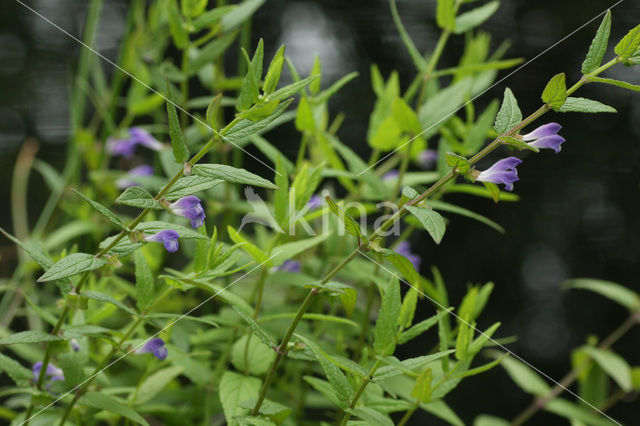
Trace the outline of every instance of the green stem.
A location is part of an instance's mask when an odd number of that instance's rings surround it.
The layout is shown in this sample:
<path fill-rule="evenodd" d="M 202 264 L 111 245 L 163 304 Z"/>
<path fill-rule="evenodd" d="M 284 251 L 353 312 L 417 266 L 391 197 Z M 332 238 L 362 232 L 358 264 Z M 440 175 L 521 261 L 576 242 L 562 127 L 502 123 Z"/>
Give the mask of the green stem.
<path fill-rule="evenodd" d="M 552 400 L 564 392 L 570 385 L 574 383 L 581 373 L 593 363 L 593 359 L 589 358 L 583 362 L 571 371 L 557 383 L 555 387 L 544 397 L 536 399 L 511 422 L 511 426 L 517 426 L 522 425 L 548 404 Z M 617 328 L 606 338 L 602 342 L 598 347 L 602 350 L 607 350 L 624 335 L 635 325 L 640 322 L 640 311 L 636 311 L 623 323 Z"/>
<path fill-rule="evenodd" d="M 406 411 L 404 415 L 400 421 L 398 422 L 397 426 L 405 426 L 408 421 L 417 409 L 419 407 L 419 403 L 418 403 L 413 406 L 413 407 Z"/>
<path fill-rule="evenodd" d="M 354 409 L 369 383 L 379 367 L 382 365 L 382 361 L 378 358 L 368 373 L 366 378 L 364 378 L 359 388 L 349 404 L 348 409 Z M 351 412 L 345 412 L 345 413 L 340 423 L 340 426 L 346 426 L 351 416 Z"/>

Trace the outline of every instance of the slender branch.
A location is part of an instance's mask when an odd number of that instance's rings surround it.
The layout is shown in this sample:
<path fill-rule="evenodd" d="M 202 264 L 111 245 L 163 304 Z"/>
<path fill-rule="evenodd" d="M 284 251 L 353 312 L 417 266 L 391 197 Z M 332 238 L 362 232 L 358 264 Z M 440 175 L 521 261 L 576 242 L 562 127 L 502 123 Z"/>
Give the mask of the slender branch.
<path fill-rule="evenodd" d="M 547 405 L 550 401 L 554 399 L 565 391 L 567 387 L 574 383 L 581 373 L 595 361 L 590 357 L 573 369 L 564 377 L 556 385 L 545 397 L 537 398 L 511 422 L 511 426 L 517 426 L 522 425 Z M 640 321 L 640 311 L 636 311 L 623 323 L 608 336 L 602 342 L 598 347 L 602 350 L 608 349 L 633 327 Z"/>
<path fill-rule="evenodd" d="M 371 234 L 367 239 L 368 242 L 353 250 L 348 257 L 339 264 L 328 274 L 322 279 L 321 284 L 326 283 L 345 266 L 353 260 L 359 252 L 367 250 L 370 243 L 382 237 L 384 232 L 394 225 L 407 211 L 406 207 L 417 205 L 442 188 L 458 175 L 457 169 L 453 169 L 416 198 L 401 206 L 399 210 L 376 229 Z M 286 353 L 286 348 L 290 339 L 303 316 L 318 292 L 318 287 L 313 287 L 300 307 L 295 318 L 290 325 L 281 343 L 276 349 L 277 355 L 262 386 L 258 399 L 251 413 L 252 416 L 257 416 L 279 364 Z M 512 136 L 550 110 L 549 105 L 544 105 L 508 131 L 502 134 L 482 150 L 469 159 L 469 163 L 473 165 L 503 144 L 501 139 L 506 136 Z M 617 57 L 588 75 L 594 76 L 620 62 L 620 58 Z M 573 93 L 586 83 L 587 79 L 583 78 L 568 90 L 567 94 Z"/>
<path fill-rule="evenodd" d="M 348 409 L 354 409 L 363 393 L 370 382 L 372 380 L 373 376 L 381 365 L 382 361 L 378 358 L 368 373 L 366 378 L 364 378 L 358 389 L 356 393 L 349 404 Z M 340 426 L 346 426 L 351 416 L 351 412 L 346 411 L 340 423 Z"/>

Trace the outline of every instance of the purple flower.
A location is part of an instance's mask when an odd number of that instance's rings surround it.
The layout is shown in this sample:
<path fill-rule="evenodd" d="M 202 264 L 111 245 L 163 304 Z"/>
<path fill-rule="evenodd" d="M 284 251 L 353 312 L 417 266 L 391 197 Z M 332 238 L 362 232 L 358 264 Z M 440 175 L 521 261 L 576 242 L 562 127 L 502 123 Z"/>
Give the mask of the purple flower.
<path fill-rule="evenodd" d="M 174 230 L 162 230 L 154 235 L 145 237 L 144 241 L 151 242 L 162 242 L 165 248 L 168 252 L 173 253 L 177 251 L 179 247 L 178 239 L 180 234 Z"/>
<path fill-rule="evenodd" d="M 278 271 L 283 271 L 288 272 L 297 273 L 301 272 L 301 266 L 300 262 L 292 260 L 287 260 L 284 262 L 275 269 Z"/>
<path fill-rule="evenodd" d="M 413 265 L 416 270 L 419 271 L 420 266 L 422 259 L 417 255 L 411 252 L 411 248 L 409 242 L 403 241 L 396 246 L 394 250 L 399 254 L 407 258 Z"/>
<path fill-rule="evenodd" d="M 394 169 L 393 169 L 383 175 L 382 178 L 383 181 L 389 181 L 394 179 L 398 177 L 399 173 L 398 170 Z"/>
<path fill-rule="evenodd" d="M 134 351 L 135 354 L 151 353 L 160 360 L 167 359 L 168 351 L 162 338 L 152 338 L 145 342 L 144 346 Z"/>
<path fill-rule="evenodd" d="M 515 167 L 523 162 L 515 157 L 508 157 L 497 162 L 488 169 L 479 173 L 475 178 L 477 181 L 490 182 L 496 184 L 504 184 L 507 191 L 513 190 L 513 183 L 519 180 Z"/>
<path fill-rule="evenodd" d="M 75 338 L 72 338 L 69 342 L 74 352 L 76 352 L 80 351 L 81 348 L 79 343 L 78 342 Z"/>
<path fill-rule="evenodd" d="M 312 196 L 307 204 L 307 208 L 310 210 L 316 209 L 317 208 L 322 207 L 324 201 L 322 197 L 316 194 L 312 195 Z"/>
<path fill-rule="evenodd" d="M 424 169 L 428 169 L 432 167 L 435 163 L 437 159 L 438 155 L 437 150 L 426 149 L 419 152 L 417 158 L 417 163 Z"/>
<path fill-rule="evenodd" d="M 142 165 L 129 170 L 127 175 L 117 180 L 116 184 L 118 188 L 123 189 L 130 187 L 139 185 L 133 178 L 143 176 L 149 176 L 153 174 L 153 167 L 149 165 Z"/>
<path fill-rule="evenodd" d="M 107 149 L 112 156 L 118 156 L 131 157 L 135 151 L 135 147 L 139 144 L 155 151 L 159 151 L 163 149 L 164 145 L 153 137 L 150 133 L 143 129 L 136 127 L 128 129 L 129 137 L 125 138 L 107 138 Z"/>
<path fill-rule="evenodd" d="M 557 134 L 560 130 L 563 127 L 557 123 L 549 123 L 539 127 L 532 132 L 522 136 L 523 140 L 533 147 L 545 149 L 553 149 L 556 153 L 560 152 L 562 143 L 566 140 Z"/>
<path fill-rule="evenodd" d="M 49 381 L 52 382 L 53 381 L 64 380 L 64 375 L 62 370 L 51 363 L 48 363 L 45 373 L 45 379 L 49 378 Z M 35 380 L 37 381 L 39 377 L 41 370 L 42 366 L 42 362 L 40 361 L 34 364 L 32 368 L 32 372 Z"/>
<path fill-rule="evenodd" d="M 190 219 L 192 228 L 197 228 L 203 225 L 205 217 L 204 209 L 202 208 L 200 199 L 196 196 L 190 195 L 181 198 L 169 206 L 170 211 L 173 213 Z"/>

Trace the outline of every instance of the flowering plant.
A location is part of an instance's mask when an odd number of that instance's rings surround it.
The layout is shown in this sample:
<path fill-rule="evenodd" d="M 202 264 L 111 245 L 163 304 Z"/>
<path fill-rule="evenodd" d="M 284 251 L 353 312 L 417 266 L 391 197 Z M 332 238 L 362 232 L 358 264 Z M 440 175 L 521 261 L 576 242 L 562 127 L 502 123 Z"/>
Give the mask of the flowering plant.
<path fill-rule="evenodd" d="M 14 384 L 1 394 L 8 401 L 3 415 L 15 424 L 166 424 L 295 425 L 299 424 L 390 425 L 435 418 L 454 425 L 466 424 L 447 399 L 460 386 L 501 366 L 521 389 L 536 399 L 510 422 L 519 426 L 544 409 L 576 424 L 610 425 L 618 422 L 607 414 L 612 405 L 640 390 L 640 370 L 611 349 L 640 319 L 640 295 L 618 284 L 590 279 L 568 280 L 565 287 L 591 290 L 628 308 L 630 317 L 601 343 L 591 340 L 574 351 L 573 367 L 567 378 L 557 381 L 509 349 L 510 335 L 501 333 L 499 321 L 480 329 L 478 322 L 490 300 L 495 284 L 470 285 L 460 301 L 451 300 L 449 283 L 421 252 L 421 246 L 441 244 L 449 222 L 461 215 L 503 232 L 493 220 L 453 203 L 451 194 L 464 193 L 500 201 L 514 201 L 519 177 L 516 167 L 548 159 L 532 155 L 573 143 L 558 134 L 562 126 L 554 122 L 532 127 L 546 113 L 593 113 L 616 111 L 599 101 L 570 96 L 590 82 L 639 91 L 636 85 L 599 76 L 614 66 L 640 64 L 640 25 L 623 37 L 606 63 L 612 16 L 608 10 L 583 63 L 581 79 L 567 87 L 565 73 L 554 75 L 542 92 L 542 106 L 525 118 L 514 93 L 507 87 L 500 107 L 494 101 L 476 118 L 474 101 L 496 81 L 497 71 L 522 63 L 520 59 L 504 59 L 504 48 L 489 55 L 490 41 L 478 28 L 497 11 L 497 0 L 478 6 L 467 0 L 437 0 L 436 22 L 442 33 L 433 53 L 422 55 L 402 23 L 395 0 L 388 2 L 395 26 L 416 68 L 416 77 L 403 93 L 397 71 L 385 78 L 374 64 L 370 77 L 376 98 L 365 137 L 372 154 L 368 163 L 338 137 L 343 117 L 331 115 L 329 99 L 358 76 L 354 72 L 323 88 L 319 59 L 304 78 L 280 47 L 266 62 L 264 41 L 252 45 L 250 19 L 265 0 L 249 0 L 209 9 L 207 0 L 161 0 L 152 2 L 132 1 L 118 69 L 109 82 L 86 79 L 91 72 L 102 76 L 101 65 L 88 60 L 79 67 L 77 79 L 96 86 L 95 119 L 84 121 L 84 100 L 75 104 L 73 147 L 89 138 L 99 150 L 100 161 L 93 161 L 95 152 L 73 152 L 69 168 L 80 163 L 86 173 L 63 173 L 50 199 L 62 209 L 43 211 L 42 221 L 65 232 L 37 230 L 20 238 L 1 232 L 26 253 L 5 288 L 0 310 L 6 330 L 0 341 L 0 368 Z M 296 157 L 288 158 L 268 133 L 279 126 L 293 126 L 302 135 Z M 439 60 L 450 37 L 465 33 L 465 52 L 456 67 L 438 70 Z M 91 0 L 84 41 L 92 42 L 102 1 Z M 225 61 L 236 44 L 240 46 L 239 76 L 226 76 Z M 474 426 L 505 425 L 507 420 L 485 413 L 474 413 Z M 242 153 L 270 169 L 273 180 L 244 167 Z M 193 86 L 205 88 L 206 99 L 192 97 Z M 72 183 L 77 190 L 69 198 L 61 196 Z M 560 395 L 567 390 L 575 400 Z"/>

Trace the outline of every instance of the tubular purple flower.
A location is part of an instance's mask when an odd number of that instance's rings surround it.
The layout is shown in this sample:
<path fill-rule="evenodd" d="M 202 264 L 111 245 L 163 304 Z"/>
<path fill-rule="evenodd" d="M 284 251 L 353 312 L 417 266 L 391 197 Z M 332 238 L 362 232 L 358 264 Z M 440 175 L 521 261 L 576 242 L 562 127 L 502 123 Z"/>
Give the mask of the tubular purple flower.
<path fill-rule="evenodd" d="M 562 126 L 557 123 L 549 123 L 539 127 L 532 132 L 529 133 L 522 136 L 523 141 L 528 142 L 528 145 L 541 149 L 552 149 L 558 154 L 561 150 L 561 144 L 566 141 L 563 137 L 556 134 L 561 130 Z"/>
<path fill-rule="evenodd" d="M 178 239 L 179 235 L 177 231 L 173 230 L 162 230 L 154 235 L 145 237 L 144 240 L 148 242 L 159 242 L 163 243 L 164 247 L 168 252 L 173 253 L 177 251 L 179 247 Z"/>
<path fill-rule="evenodd" d="M 80 351 L 81 348 L 79 343 L 78 342 L 75 338 L 73 338 L 69 341 L 71 348 L 72 348 L 74 352 L 76 352 Z"/>
<path fill-rule="evenodd" d="M 151 353 L 160 360 L 167 359 L 168 351 L 162 338 L 152 338 L 145 342 L 144 346 L 134 351 L 135 354 Z"/>
<path fill-rule="evenodd" d="M 116 181 L 117 188 L 124 189 L 130 187 L 139 185 L 133 178 L 143 176 L 149 176 L 153 174 L 153 167 L 149 165 L 142 165 L 134 168 L 129 171 L 126 176 L 121 178 Z"/>
<path fill-rule="evenodd" d="M 45 374 L 45 378 L 47 378 L 52 381 L 64 380 L 64 374 L 62 370 L 51 363 L 48 363 Z M 40 361 L 34 364 L 32 368 L 32 372 L 35 380 L 37 380 L 40 374 L 42 366 L 42 362 Z"/>
<path fill-rule="evenodd" d="M 435 163 L 437 159 L 438 155 L 437 150 L 426 149 L 419 152 L 416 160 L 419 166 L 424 169 L 428 169 L 432 167 Z"/>
<path fill-rule="evenodd" d="M 170 211 L 173 213 L 190 219 L 192 228 L 197 228 L 203 225 L 205 217 L 205 213 L 200 200 L 197 196 L 189 195 L 181 198 L 169 206 Z"/>
<path fill-rule="evenodd" d="M 155 139 L 150 133 L 143 129 L 135 127 L 128 129 L 129 137 L 125 138 L 107 138 L 107 151 L 113 156 L 118 156 L 131 157 L 134 153 L 135 147 L 139 144 L 156 151 L 163 149 L 163 144 Z"/>
<path fill-rule="evenodd" d="M 504 184 L 507 191 L 513 191 L 513 183 L 519 180 L 515 167 L 523 162 L 521 160 L 515 157 L 508 157 L 497 162 L 488 169 L 479 173 L 475 178 L 475 180 L 497 184 Z"/>
<path fill-rule="evenodd" d="M 408 259 L 413 265 L 417 272 L 419 270 L 422 259 L 417 255 L 411 252 L 411 248 L 409 242 L 405 241 L 401 241 L 395 248 L 394 251 L 402 255 Z"/>
<path fill-rule="evenodd" d="M 317 208 L 322 207 L 323 201 L 324 201 L 322 197 L 316 194 L 312 195 L 312 196 L 307 204 L 307 208 L 310 210 L 316 209 Z"/>
<path fill-rule="evenodd" d="M 275 269 L 278 271 L 283 271 L 288 272 L 297 273 L 301 272 L 301 266 L 300 262 L 292 260 L 287 260 L 284 262 Z"/>

